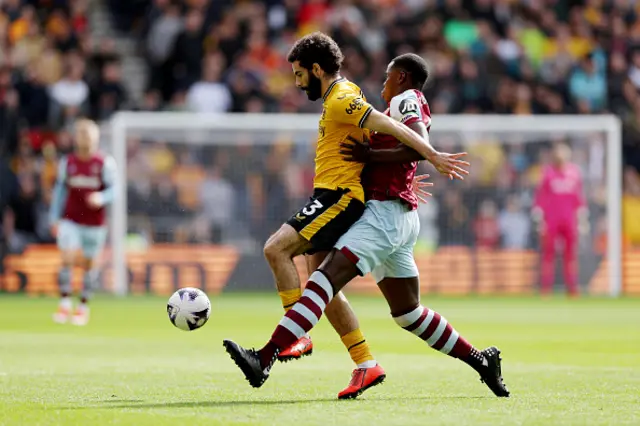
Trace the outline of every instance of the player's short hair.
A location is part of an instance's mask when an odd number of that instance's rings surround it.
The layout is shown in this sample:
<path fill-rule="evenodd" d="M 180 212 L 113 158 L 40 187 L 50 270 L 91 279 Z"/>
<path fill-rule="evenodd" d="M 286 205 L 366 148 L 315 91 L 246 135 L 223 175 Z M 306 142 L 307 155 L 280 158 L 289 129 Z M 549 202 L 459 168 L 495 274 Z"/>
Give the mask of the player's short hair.
<path fill-rule="evenodd" d="M 344 57 L 338 45 L 332 38 L 325 34 L 320 32 L 314 32 L 303 37 L 294 44 L 289 53 L 287 60 L 291 63 L 299 61 L 301 66 L 307 69 L 312 69 L 313 64 L 317 63 L 324 72 L 331 75 L 337 74 L 340 70 Z"/>
<path fill-rule="evenodd" d="M 75 126 L 76 130 L 82 127 L 87 128 L 92 134 L 94 138 L 98 138 L 99 137 L 100 129 L 98 125 L 95 121 L 88 118 L 80 118 L 75 121 Z"/>
<path fill-rule="evenodd" d="M 419 55 L 412 53 L 406 53 L 393 59 L 392 63 L 393 63 L 392 67 L 404 71 L 408 73 L 414 88 L 421 90 L 429 77 L 428 66 L 425 60 Z"/>

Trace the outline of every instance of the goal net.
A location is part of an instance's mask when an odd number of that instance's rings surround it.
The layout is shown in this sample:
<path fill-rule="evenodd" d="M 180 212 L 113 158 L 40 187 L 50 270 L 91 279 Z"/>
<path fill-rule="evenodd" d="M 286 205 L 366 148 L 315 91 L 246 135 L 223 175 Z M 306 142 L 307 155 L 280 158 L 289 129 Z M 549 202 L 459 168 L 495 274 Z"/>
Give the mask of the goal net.
<path fill-rule="evenodd" d="M 127 113 L 117 113 L 104 133 L 105 143 L 120 168 L 122 188 L 111 213 L 112 234 L 111 261 L 106 265 L 105 288 L 120 294 L 146 292 L 166 294 L 179 286 L 199 286 L 208 291 L 273 289 L 273 279 L 261 253 L 264 242 L 288 217 L 306 202 L 312 190 L 314 152 L 318 118 L 315 114 L 239 114 L 207 115 L 184 113 Z M 589 218 L 581 227 L 577 251 L 579 284 L 583 292 L 617 295 L 623 291 L 621 244 L 621 142 L 619 121 L 613 116 L 591 116 L 434 116 L 430 140 L 440 151 L 468 151 L 472 174 L 464 181 L 450 181 L 438 175 L 429 164 L 421 164 L 421 171 L 432 174 L 434 198 L 420 207 L 421 233 L 415 252 L 423 292 L 450 294 L 525 294 L 538 292 L 541 278 L 541 246 L 538 228 L 530 213 L 543 166 L 549 163 L 553 146 L 564 142 L 572 148 L 571 159 L 582 171 Z M 375 283 L 367 276 L 350 285 L 350 291 L 376 291 Z M 554 281 L 560 287 L 564 282 L 562 247 L 559 242 Z M 298 259 L 300 274 L 306 275 L 303 259 Z"/>

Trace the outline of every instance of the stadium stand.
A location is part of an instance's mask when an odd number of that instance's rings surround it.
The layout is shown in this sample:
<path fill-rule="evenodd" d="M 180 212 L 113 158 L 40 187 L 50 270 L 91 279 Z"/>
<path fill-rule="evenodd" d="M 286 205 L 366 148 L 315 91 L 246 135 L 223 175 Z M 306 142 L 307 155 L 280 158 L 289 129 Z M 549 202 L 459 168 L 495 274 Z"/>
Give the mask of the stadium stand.
<path fill-rule="evenodd" d="M 640 31 L 639 8 L 630 1 L 605 2 L 594 0 L 565 2 L 519 2 L 506 0 L 448 1 L 382 0 L 152 1 L 108 0 L 112 24 L 123 36 L 139 40 L 138 52 L 148 63 L 147 87 L 142 97 L 125 91 L 119 55 L 113 41 L 94 39 L 88 11 L 96 4 L 83 0 L 6 0 L 0 8 L 0 199 L 3 251 L 20 252 L 33 242 L 50 242 L 46 213 L 58 157 L 71 149 L 70 128 L 80 115 L 106 121 L 118 109 L 253 112 L 316 112 L 319 106 L 308 102 L 292 84 L 286 53 L 295 37 L 314 30 L 327 31 L 341 44 L 346 56 L 344 75 L 358 83 L 375 106 L 383 108 L 378 94 L 385 64 L 392 56 L 409 51 L 419 52 L 435 63 L 426 92 L 434 113 L 561 114 L 594 114 L 613 112 L 624 119 L 625 236 L 629 244 L 640 245 L 640 231 L 634 218 L 640 214 Z M 262 241 L 308 192 L 313 171 L 302 165 L 297 172 L 305 187 L 294 186 L 279 172 L 282 161 L 297 162 L 296 154 L 280 143 L 270 148 L 235 147 L 195 153 L 163 143 L 152 144 L 131 140 L 129 144 L 129 200 L 133 226 L 146 230 L 155 242 L 219 242 L 225 239 L 224 224 L 232 217 L 243 222 Z M 471 158 L 483 158 L 482 171 L 466 190 L 446 191 L 439 210 L 431 213 L 442 230 L 439 245 L 509 245 L 518 250 L 533 244 L 525 239 L 481 241 L 473 230 L 507 215 L 511 218 L 527 217 L 527 201 L 513 196 L 515 182 L 530 191 L 546 149 L 527 150 L 486 143 Z M 264 218 L 243 215 L 248 203 L 263 203 Z M 474 202 L 452 214 L 452 209 L 472 193 Z M 227 201 L 214 203 L 207 195 L 214 192 Z M 184 223 L 182 227 L 165 226 L 166 221 Z"/>

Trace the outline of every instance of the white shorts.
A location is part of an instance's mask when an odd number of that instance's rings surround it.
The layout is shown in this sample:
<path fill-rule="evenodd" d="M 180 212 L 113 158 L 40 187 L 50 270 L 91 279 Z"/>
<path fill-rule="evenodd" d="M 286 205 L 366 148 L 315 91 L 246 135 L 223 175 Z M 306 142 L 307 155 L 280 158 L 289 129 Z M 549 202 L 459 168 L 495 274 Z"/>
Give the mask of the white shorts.
<path fill-rule="evenodd" d="M 334 247 L 339 250 L 346 248 L 357 257 L 357 266 L 363 276 L 370 272 L 378 283 L 384 278 L 410 278 L 419 276 L 413 253 L 415 244 L 419 235 L 420 225 L 418 214 L 416 210 L 409 210 L 405 203 L 396 200 L 390 201 L 382 201 L 372 200 L 367 202 L 365 211 L 361 217 L 339 240 Z"/>
<path fill-rule="evenodd" d="M 58 229 L 57 244 L 60 250 L 65 251 L 75 251 L 81 249 L 85 258 L 92 259 L 98 256 L 104 247 L 107 236 L 107 227 L 103 226 L 90 226 L 80 225 L 74 222 L 67 220 L 61 220 Z"/>

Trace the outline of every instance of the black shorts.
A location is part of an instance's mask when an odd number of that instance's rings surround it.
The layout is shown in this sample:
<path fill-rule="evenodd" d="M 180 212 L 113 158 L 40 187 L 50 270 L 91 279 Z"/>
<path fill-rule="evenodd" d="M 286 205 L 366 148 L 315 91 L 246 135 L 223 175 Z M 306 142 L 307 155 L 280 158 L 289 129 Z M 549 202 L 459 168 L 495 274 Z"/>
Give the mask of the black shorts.
<path fill-rule="evenodd" d="M 361 216 L 365 209 L 364 203 L 350 196 L 350 189 L 337 189 L 339 190 L 316 189 L 308 203 L 287 221 L 300 235 L 312 244 L 312 249 L 308 250 L 306 254 L 312 254 L 321 251 L 330 251 L 338 240 Z"/>

